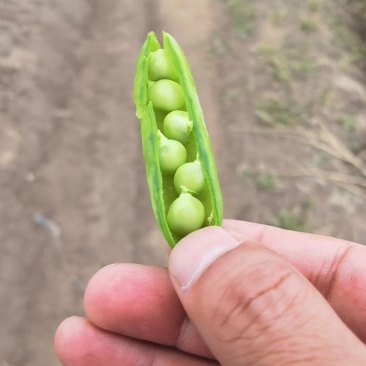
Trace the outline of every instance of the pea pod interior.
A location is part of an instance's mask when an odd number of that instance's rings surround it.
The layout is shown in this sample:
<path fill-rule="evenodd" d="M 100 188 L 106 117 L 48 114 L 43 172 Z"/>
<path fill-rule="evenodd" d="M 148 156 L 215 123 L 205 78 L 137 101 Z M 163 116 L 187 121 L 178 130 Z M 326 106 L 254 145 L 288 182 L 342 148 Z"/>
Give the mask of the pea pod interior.
<path fill-rule="evenodd" d="M 187 113 L 190 121 L 191 136 L 184 145 L 187 152 L 187 162 L 197 161 L 202 168 L 205 183 L 203 190 L 198 193 L 190 192 L 204 205 L 205 217 L 203 226 L 214 225 L 221 226 L 223 215 L 223 206 L 221 192 L 214 158 L 196 88 L 188 62 L 181 48 L 170 34 L 163 32 L 163 49 L 160 45 L 155 34 L 150 32 L 143 46 L 137 64 L 134 89 L 134 98 L 137 110 L 136 114 L 140 121 L 143 152 L 146 165 L 146 170 L 152 205 L 157 222 L 170 246 L 173 247 L 183 237 L 176 232 L 172 232 L 167 221 L 167 216 L 172 203 L 176 201 L 181 193 L 187 194 L 187 192 L 178 192 L 174 185 L 174 174 L 162 172 L 159 160 L 160 147 L 164 138 L 163 133 L 164 118 L 176 108 Z M 159 64 L 157 59 L 162 55 L 169 60 L 168 67 L 165 59 L 161 63 L 164 67 L 158 72 L 152 72 L 149 68 L 152 57 L 155 64 Z M 184 99 L 184 105 L 171 96 L 179 86 Z M 154 75 L 161 75 L 162 79 L 158 80 Z M 160 87 L 159 82 L 164 89 L 156 90 Z M 153 74 L 154 80 L 148 78 Z"/>

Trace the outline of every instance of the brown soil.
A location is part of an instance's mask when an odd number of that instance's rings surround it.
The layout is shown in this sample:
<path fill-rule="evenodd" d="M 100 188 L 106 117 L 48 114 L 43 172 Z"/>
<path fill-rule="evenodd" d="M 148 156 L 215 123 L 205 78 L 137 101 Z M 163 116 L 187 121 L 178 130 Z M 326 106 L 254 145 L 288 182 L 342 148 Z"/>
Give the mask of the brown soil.
<path fill-rule="evenodd" d="M 163 29 L 173 34 L 187 53 L 197 84 L 216 157 L 223 190 L 226 217 L 266 222 L 281 208 L 298 201 L 299 191 L 322 198 L 327 189 L 322 186 L 313 189 L 313 183 L 292 184 L 274 195 L 247 184 L 236 172 L 244 162 L 254 166 L 266 159 L 268 165 L 280 161 L 285 166 L 291 146 L 276 138 L 267 139 L 237 132 L 236 128 L 252 127 L 255 123 L 250 97 L 236 98 L 238 84 L 247 69 L 254 72 L 251 48 L 256 41 L 242 41 L 231 33 L 229 12 L 220 1 L 143 0 L 139 1 L 114 0 L 0 0 L 0 295 L 0 311 L 2 322 L 0 333 L 0 366 L 45 366 L 58 365 L 53 348 L 53 335 L 58 324 L 68 315 L 83 315 L 83 290 L 90 277 L 102 266 L 115 262 L 134 262 L 155 265 L 166 265 L 167 247 L 154 222 L 147 188 L 141 151 L 139 129 L 132 98 L 133 80 L 137 56 L 148 31 Z M 358 202 L 350 202 L 340 195 L 333 197 L 339 204 L 335 210 L 318 205 L 314 216 L 328 218 L 330 228 L 323 221 L 318 231 L 359 241 L 364 233 Z M 236 52 L 219 57 L 212 54 L 213 39 L 219 33 Z M 309 153 L 305 148 L 296 152 L 298 160 Z M 234 90 L 234 99 L 228 94 L 227 90 Z"/>

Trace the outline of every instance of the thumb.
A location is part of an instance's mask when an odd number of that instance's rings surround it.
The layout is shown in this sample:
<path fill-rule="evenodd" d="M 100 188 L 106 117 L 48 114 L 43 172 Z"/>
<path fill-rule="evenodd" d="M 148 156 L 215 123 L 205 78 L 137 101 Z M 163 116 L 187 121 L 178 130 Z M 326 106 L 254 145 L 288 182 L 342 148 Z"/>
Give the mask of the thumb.
<path fill-rule="evenodd" d="M 182 240 L 171 253 L 169 267 L 175 289 L 189 317 L 221 365 L 225 366 L 248 365 L 361 365 L 366 364 L 366 350 L 363 344 L 343 323 L 321 295 L 292 265 L 273 252 L 258 244 L 239 241 L 222 228 L 210 227 L 191 234 Z"/>

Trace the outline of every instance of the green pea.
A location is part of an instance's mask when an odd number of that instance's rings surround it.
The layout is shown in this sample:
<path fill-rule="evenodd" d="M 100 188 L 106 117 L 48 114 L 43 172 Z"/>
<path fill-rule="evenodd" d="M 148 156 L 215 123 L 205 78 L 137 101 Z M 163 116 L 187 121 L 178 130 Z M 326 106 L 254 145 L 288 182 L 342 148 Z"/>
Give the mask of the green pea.
<path fill-rule="evenodd" d="M 171 112 L 166 116 L 164 120 L 163 129 L 165 134 L 168 138 L 176 140 L 184 144 L 189 141 L 193 125 L 190 120 L 187 112 L 183 111 L 176 110 Z"/>
<path fill-rule="evenodd" d="M 149 79 L 153 81 L 157 81 L 163 79 L 168 79 L 176 81 L 180 80 L 167 51 L 163 49 L 160 49 L 150 54 L 152 55 L 150 56 L 149 73 Z"/>
<path fill-rule="evenodd" d="M 161 141 L 159 152 L 159 156 L 160 168 L 163 173 L 174 174 L 179 167 L 184 164 L 187 160 L 187 152 L 184 146 L 180 142 L 164 138 Z"/>
<path fill-rule="evenodd" d="M 162 79 L 152 84 L 149 88 L 149 98 L 152 103 L 154 108 L 161 110 L 167 111 L 171 111 L 184 109 L 185 105 L 185 102 L 182 90 L 180 85 L 174 81 L 165 79 Z"/>
<path fill-rule="evenodd" d="M 174 233 L 181 236 L 185 236 L 194 231 L 202 228 L 205 218 L 205 210 L 203 204 L 199 200 L 188 193 L 182 193 L 172 204 L 169 209 L 167 217 L 167 221 L 170 229 Z"/>
<path fill-rule="evenodd" d="M 181 165 L 176 172 L 174 176 L 174 185 L 177 192 L 179 193 L 183 191 L 187 191 L 198 194 L 204 189 L 205 183 L 204 176 L 201 165 L 198 161 L 194 161 L 196 162 L 191 162 Z"/>

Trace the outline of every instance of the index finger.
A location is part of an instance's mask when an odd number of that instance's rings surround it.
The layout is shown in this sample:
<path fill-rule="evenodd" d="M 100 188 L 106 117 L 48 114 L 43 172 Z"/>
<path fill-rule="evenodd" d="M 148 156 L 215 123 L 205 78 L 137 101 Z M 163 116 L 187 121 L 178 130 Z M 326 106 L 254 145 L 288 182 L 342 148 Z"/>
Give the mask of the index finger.
<path fill-rule="evenodd" d="M 366 246 L 339 239 L 304 233 L 289 231 L 265 225 L 233 220 L 224 220 L 224 228 L 234 235 L 257 241 L 281 255 L 294 265 L 318 290 L 323 295 L 340 317 L 362 341 L 366 342 Z"/>

